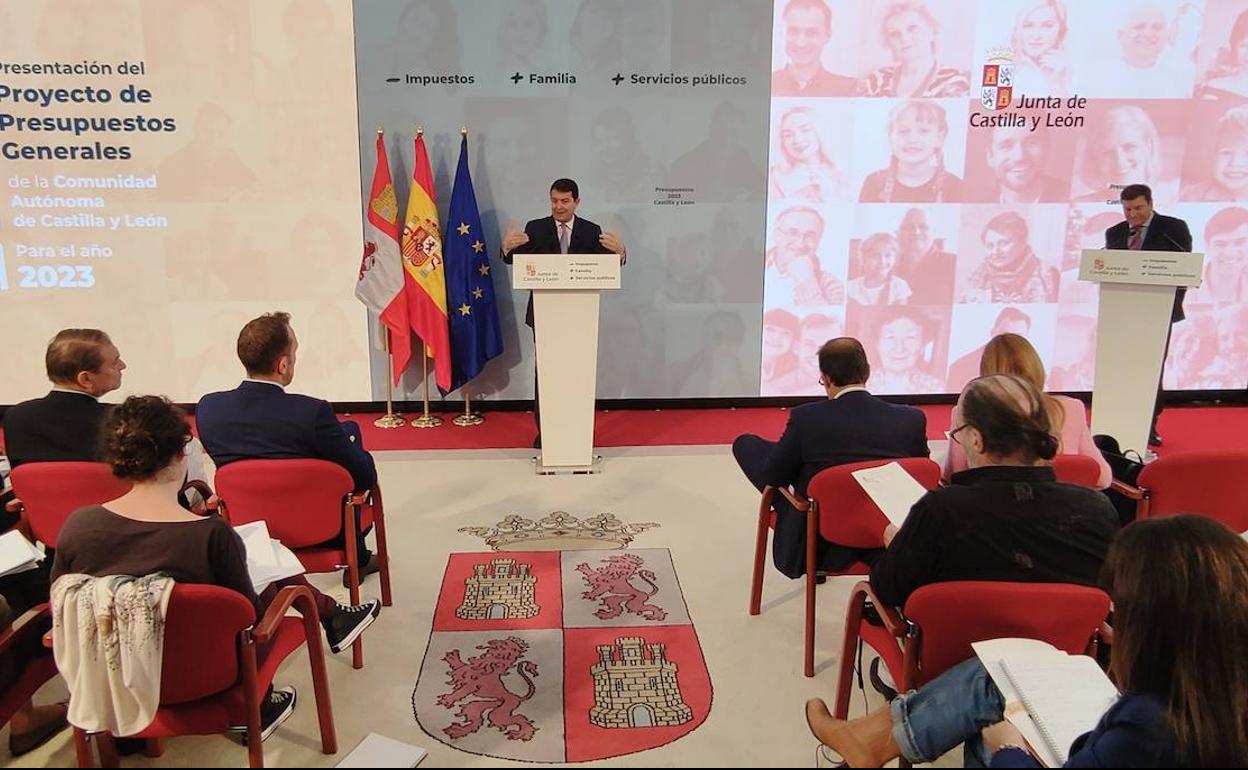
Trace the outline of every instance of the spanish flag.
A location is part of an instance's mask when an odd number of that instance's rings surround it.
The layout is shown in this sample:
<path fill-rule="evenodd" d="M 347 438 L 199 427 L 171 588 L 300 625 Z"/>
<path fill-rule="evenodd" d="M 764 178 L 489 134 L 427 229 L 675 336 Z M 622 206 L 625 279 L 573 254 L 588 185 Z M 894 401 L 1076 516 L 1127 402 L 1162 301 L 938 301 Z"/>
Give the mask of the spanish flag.
<path fill-rule="evenodd" d="M 452 371 L 450 350 L 442 240 L 436 207 L 436 196 L 430 164 L 422 134 L 418 133 L 415 140 L 415 162 L 401 242 L 404 273 L 404 288 L 411 327 L 424 343 L 424 354 L 434 359 L 435 382 L 444 392 L 450 389 Z"/>
<path fill-rule="evenodd" d="M 379 128 L 376 142 L 377 158 L 366 215 L 365 244 L 355 294 L 370 310 L 377 314 L 389 337 L 389 347 L 393 362 L 393 380 L 396 385 L 411 359 L 411 338 L 399 244 L 398 208 L 382 132 Z"/>

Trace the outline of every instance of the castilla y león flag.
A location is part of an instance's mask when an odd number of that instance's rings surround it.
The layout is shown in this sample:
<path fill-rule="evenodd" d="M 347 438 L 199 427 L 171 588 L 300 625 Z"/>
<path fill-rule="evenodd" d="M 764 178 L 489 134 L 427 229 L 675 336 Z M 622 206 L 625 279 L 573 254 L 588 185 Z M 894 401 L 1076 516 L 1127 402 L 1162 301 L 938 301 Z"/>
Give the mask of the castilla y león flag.
<path fill-rule="evenodd" d="M 399 240 L 398 205 L 391 177 L 383 136 L 380 132 L 376 139 L 377 160 L 366 213 L 365 244 L 355 294 L 371 310 L 376 313 L 389 334 L 393 365 L 393 379 L 396 384 L 408 365 L 411 357 L 410 329 Z"/>
<path fill-rule="evenodd" d="M 401 242 L 407 305 L 411 326 L 424 343 L 426 355 L 434 359 L 436 383 L 443 392 L 451 390 L 452 367 L 447 310 L 445 272 L 433 177 L 423 137 L 419 134 L 415 140 L 415 162 Z"/>

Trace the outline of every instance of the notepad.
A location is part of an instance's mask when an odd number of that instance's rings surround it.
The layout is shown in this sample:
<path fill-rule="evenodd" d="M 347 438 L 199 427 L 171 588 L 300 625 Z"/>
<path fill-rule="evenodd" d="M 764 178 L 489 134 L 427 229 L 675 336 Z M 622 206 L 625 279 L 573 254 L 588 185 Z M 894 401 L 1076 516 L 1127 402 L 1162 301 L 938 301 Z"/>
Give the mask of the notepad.
<path fill-rule="evenodd" d="M 242 540 L 246 551 L 247 568 L 256 593 L 261 594 L 272 582 L 304 573 L 304 568 L 296 555 L 279 541 L 271 539 L 265 521 L 256 521 L 234 527 Z"/>
<path fill-rule="evenodd" d="M 1042 641 L 1022 639 L 1000 639 L 975 643 L 973 647 L 1001 692 L 1006 703 L 1005 717 L 1020 730 L 1042 763 L 1049 767 L 1060 767 L 1066 762 L 1070 748 L 1076 739 L 1093 728 L 1118 697 L 1117 690 L 1093 658 L 1082 655 L 1069 655 Z"/>
<path fill-rule="evenodd" d="M 341 761 L 335 766 L 339 768 L 415 768 L 427 755 L 427 751 L 423 748 L 411 745 L 371 732 Z"/>
<path fill-rule="evenodd" d="M 45 557 L 44 551 L 27 541 L 20 531 L 13 529 L 0 536 L 0 577 L 16 574 L 36 569 L 38 565 Z"/>
<path fill-rule="evenodd" d="M 885 465 L 853 471 L 852 475 L 867 494 L 892 524 L 898 528 L 902 526 L 912 507 L 928 491 L 897 462 L 892 462 Z"/>

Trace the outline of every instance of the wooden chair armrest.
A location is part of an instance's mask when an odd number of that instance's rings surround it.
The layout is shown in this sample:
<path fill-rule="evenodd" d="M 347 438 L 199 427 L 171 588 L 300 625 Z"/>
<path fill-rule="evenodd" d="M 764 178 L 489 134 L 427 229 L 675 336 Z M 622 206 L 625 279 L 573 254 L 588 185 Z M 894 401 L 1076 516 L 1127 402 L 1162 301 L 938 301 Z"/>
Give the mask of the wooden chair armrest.
<path fill-rule="evenodd" d="M 868 581 L 861 581 L 855 585 L 851 598 L 851 602 L 860 594 L 871 604 L 882 621 L 885 629 L 892 635 L 899 638 L 907 636 L 910 630 L 910 625 L 898 611 L 883 602 L 876 596 Z"/>
<path fill-rule="evenodd" d="M 254 641 L 259 644 L 266 644 L 271 640 L 289 610 L 293 608 L 303 616 L 306 627 L 311 620 L 310 628 L 318 626 L 320 620 L 312 594 L 308 586 L 285 586 L 275 596 L 265 614 L 252 630 L 251 635 Z"/>
<path fill-rule="evenodd" d="M 1132 485 L 1114 478 L 1111 482 L 1110 489 L 1119 493 L 1130 499 L 1137 500 L 1141 500 L 1145 498 L 1147 493 L 1145 489 Z"/>
<path fill-rule="evenodd" d="M 24 505 L 20 498 L 14 497 L 14 498 L 5 503 L 5 509 L 8 513 L 20 515 L 25 512 Z"/>
<path fill-rule="evenodd" d="M 27 637 L 33 635 L 42 635 L 45 630 L 39 622 L 41 618 L 46 618 L 50 623 L 51 619 L 50 607 L 46 602 L 28 610 L 7 627 L 0 631 L 0 655 L 7 654 L 15 644 Z"/>
<path fill-rule="evenodd" d="M 774 497 L 777 492 L 785 497 L 795 510 L 801 513 L 805 513 L 810 509 L 810 504 L 808 500 L 802 501 L 797 498 L 789 488 L 785 487 L 779 487 L 768 485 L 763 489 L 763 510 L 770 510 Z"/>

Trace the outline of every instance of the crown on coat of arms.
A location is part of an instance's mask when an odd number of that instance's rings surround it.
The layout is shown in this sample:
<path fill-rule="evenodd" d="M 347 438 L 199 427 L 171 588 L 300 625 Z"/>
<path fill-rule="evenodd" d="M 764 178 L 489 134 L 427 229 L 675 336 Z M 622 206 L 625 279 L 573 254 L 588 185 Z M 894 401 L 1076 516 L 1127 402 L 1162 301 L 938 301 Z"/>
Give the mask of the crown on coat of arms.
<path fill-rule="evenodd" d="M 582 520 L 564 511 L 556 511 L 536 521 L 514 514 L 509 515 L 493 527 L 462 527 L 458 531 L 481 537 L 494 551 L 536 550 L 622 549 L 629 545 L 637 534 L 661 525 L 655 522 L 624 523 L 612 513 L 602 513 Z"/>

